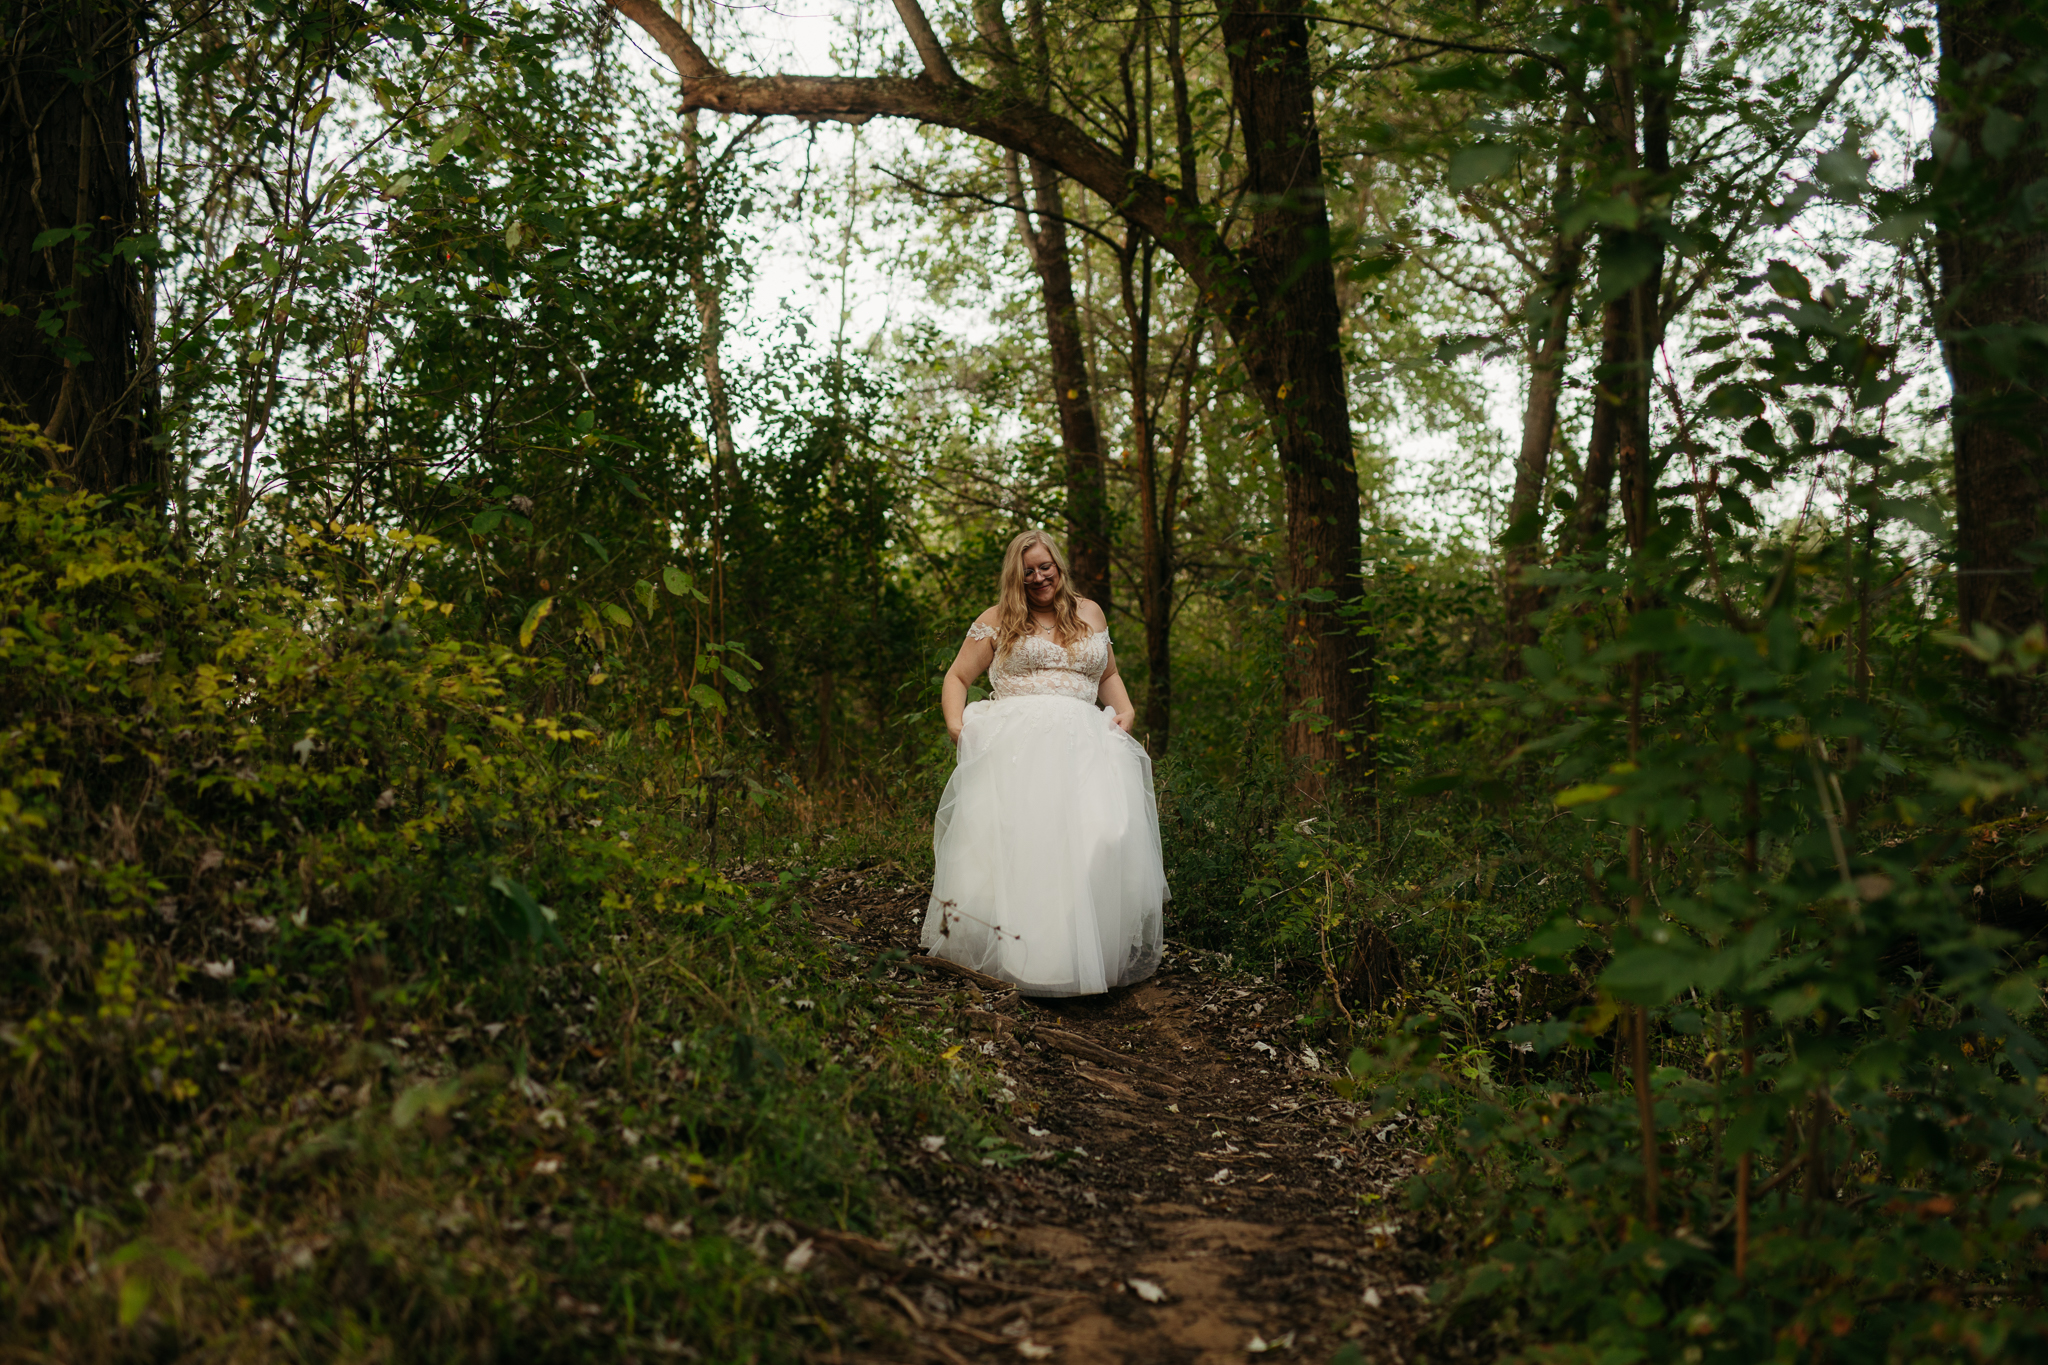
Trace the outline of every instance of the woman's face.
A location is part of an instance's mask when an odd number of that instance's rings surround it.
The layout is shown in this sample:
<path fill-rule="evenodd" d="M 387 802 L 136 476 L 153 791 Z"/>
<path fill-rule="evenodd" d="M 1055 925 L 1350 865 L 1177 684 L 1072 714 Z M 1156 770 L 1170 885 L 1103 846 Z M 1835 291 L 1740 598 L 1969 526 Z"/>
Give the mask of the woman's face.
<path fill-rule="evenodd" d="M 1034 610 L 1048 609 L 1052 606 L 1059 584 L 1059 571 L 1048 549 L 1040 542 L 1027 547 L 1022 556 L 1024 584 L 1028 602 Z"/>

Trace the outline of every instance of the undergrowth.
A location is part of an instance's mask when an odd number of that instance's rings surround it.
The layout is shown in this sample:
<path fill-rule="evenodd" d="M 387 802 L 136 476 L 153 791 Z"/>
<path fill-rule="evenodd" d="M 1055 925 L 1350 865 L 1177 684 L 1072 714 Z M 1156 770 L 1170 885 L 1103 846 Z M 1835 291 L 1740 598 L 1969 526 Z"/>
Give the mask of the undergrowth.
<path fill-rule="evenodd" d="M 61 1360 L 577 1359 L 683 1350 L 711 1359 L 788 1359 L 837 1331 L 831 1291 L 784 1264 L 790 1225 L 878 1230 L 919 1134 L 979 1138 L 979 1082 L 918 1023 L 893 1018 L 874 963 L 832 955 L 801 929 L 787 879 L 714 872 L 665 758 L 681 741 L 664 727 L 605 723 L 602 680 L 561 659 L 454 635 L 410 568 L 438 552 L 432 540 L 347 526 L 303 527 L 259 564 L 182 559 L 150 520 L 97 497 L 16 485 L 0 505 L 0 870 L 10 889 L 0 913 L 0 1167 L 0 1332 L 9 1353 Z"/>

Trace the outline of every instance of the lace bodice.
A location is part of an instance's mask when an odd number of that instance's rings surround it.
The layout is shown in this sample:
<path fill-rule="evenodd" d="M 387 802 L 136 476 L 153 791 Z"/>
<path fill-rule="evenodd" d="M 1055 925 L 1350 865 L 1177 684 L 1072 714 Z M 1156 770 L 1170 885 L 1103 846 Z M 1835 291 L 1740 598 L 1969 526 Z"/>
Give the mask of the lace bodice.
<path fill-rule="evenodd" d="M 1107 630 L 1093 632 L 1066 649 L 1044 636 L 1022 638 L 1007 655 L 998 653 L 988 670 L 995 701 L 1016 696 L 1065 696 L 1093 705 L 1109 658 L 1110 638 Z M 978 621 L 968 629 L 969 639 L 993 639 L 997 632 Z"/>

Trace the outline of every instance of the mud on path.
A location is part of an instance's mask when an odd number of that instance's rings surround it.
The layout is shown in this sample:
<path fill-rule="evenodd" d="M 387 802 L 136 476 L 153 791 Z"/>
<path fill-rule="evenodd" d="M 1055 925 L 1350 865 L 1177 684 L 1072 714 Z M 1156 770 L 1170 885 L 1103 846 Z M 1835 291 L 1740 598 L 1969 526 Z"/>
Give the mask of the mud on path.
<path fill-rule="evenodd" d="M 872 957 L 904 953 L 883 975 L 901 1009 L 920 1012 L 996 1064 L 1014 1099 L 1009 1140 L 991 1153 L 957 1153 L 906 1137 L 896 1180 L 920 1227 L 888 1245 L 802 1228 L 851 1280 L 864 1311 L 857 1333 L 820 1353 L 818 1359 L 1220 1365 L 1283 1360 L 1325 1362 L 1350 1339 L 1369 1362 L 1409 1360 L 1429 1262 L 1411 1249 L 1398 1193 L 1415 1160 L 1398 1127 L 1360 1132 L 1361 1109 L 1333 1095 L 1334 1058 L 1307 1048 L 1295 1032 L 1287 995 L 1205 956 L 1172 949 L 1153 980 L 1097 998 L 1026 1001 L 1005 986 L 916 956 L 923 890 L 849 875 L 817 886 L 807 904 L 820 933 Z"/>

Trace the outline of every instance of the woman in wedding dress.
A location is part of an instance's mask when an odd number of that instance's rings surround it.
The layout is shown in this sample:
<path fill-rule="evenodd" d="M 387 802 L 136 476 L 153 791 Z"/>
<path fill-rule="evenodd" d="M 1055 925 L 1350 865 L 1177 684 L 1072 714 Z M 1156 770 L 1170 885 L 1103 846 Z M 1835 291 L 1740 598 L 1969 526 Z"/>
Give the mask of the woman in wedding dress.
<path fill-rule="evenodd" d="M 1060 549 L 1043 531 L 1026 531 L 1011 542 L 1003 559 L 999 602 L 974 621 L 944 681 L 942 707 L 957 759 L 935 820 L 936 875 L 921 942 L 931 954 L 1010 982 L 1026 995 L 1047 997 L 1095 994 L 1149 977 L 1161 960 L 1162 904 L 1168 900 L 1149 756 L 1129 733 L 1135 714 L 1116 666 L 1104 615 L 1096 603 L 1075 597 Z M 992 698 L 968 705 L 968 688 L 985 670 L 991 679 Z"/>

